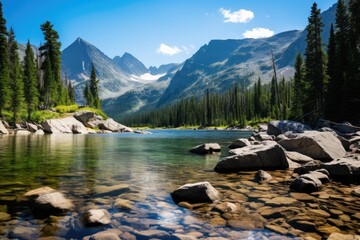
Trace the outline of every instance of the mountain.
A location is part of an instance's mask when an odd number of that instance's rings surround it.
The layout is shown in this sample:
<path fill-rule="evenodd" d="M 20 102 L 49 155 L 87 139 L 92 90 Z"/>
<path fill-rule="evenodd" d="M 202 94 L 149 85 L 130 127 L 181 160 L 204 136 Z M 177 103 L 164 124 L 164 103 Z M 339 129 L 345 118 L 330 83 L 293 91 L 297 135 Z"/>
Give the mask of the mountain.
<path fill-rule="evenodd" d="M 170 68 L 162 68 L 164 72 L 167 69 L 167 73 L 156 81 L 151 83 L 146 84 L 138 88 L 131 90 L 120 96 L 116 98 L 112 98 L 103 100 L 102 105 L 103 109 L 106 113 L 114 118 L 119 118 L 124 116 L 124 115 L 132 113 L 143 110 L 151 110 L 155 108 L 160 98 L 163 94 L 165 90 L 168 86 L 171 80 L 175 74 L 182 66 L 181 64 L 169 64 Z M 154 72 L 152 73 L 160 74 L 164 73 L 162 71 Z M 162 67 L 160 65 L 159 69 Z"/>
<path fill-rule="evenodd" d="M 75 83 L 76 89 L 76 101 L 81 103 L 83 99 L 83 89 L 86 82 L 89 78 L 91 70 L 91 64 L 93 63 L 96 69 L 97 77 L 99 80 L 100 97 L 102 99 L 120 96 L 127 91 L 141 85 L 139 82 L 132 80 L 128 73 L 123 70 L 110 58 L 93 45 L 80 38 L 79 38 L 62 52 L 62 71 L 64 76 L 66 74 L 67 78 Z"/>
<path fill-rule="evenodd" d="M 148 70 L 150 74 L 155 75 L 164 74 L 170 72 L 173 68 L 178 66 L 180 64 L 171 63 L 169 64 L 165 64 L 158 67 L 152 66 L 150 66 Z"/>
<path fill-rule="evenodd" d="M 293 42 L 283 54 L 281 58 L 278 59 L 277 64 L 279 67 L 283 67 L 289 65 L 290 62 L 292 66 L 293 64 L 297 54 L 300 52 L 304 55 L 306 47 L 307 30 L 305 29 L 297 40 Z M 334 24 L 334 29 L 335 27 L 336 12 L 337 4 L 334 4 L 332 7 L 325 11 L 321 13 L 321 17 L 324 24 L 323 31 L 321 35 L 324 44 L 323 44 L 325 48 L 327 47 L 327 43 L 330 35 L 330 30 L 331 24 Z"/>
<path fill-rule="evenodd" d="M 292 77 L 294 73 L 293 65 L 298 52 L 304 53 L 306 46 L 306 30 L 300 31 L 293 30 L 281 33 L 269 38 L 259 39 L 223 40 L 212 40 L 208 44 L 201 47 L 190 59 L 186 60 L 181 71 L 177 72 L 159 101 L 158 107 L 160 107 L 190 96 L 196 96 L 203 95 L 208 88 L 211 92 L 223 92 L 238 83 L 242 87 L 247 87 L 260 77 L 262 78 L 263 82 L 269 82 L 273 75 L 271 56 L 271 52 L 273 52 L 277 68 L 278 78 L 284 77 L 288 79 Z M 324 23 L 324 29 L 322 36 L 325 47 L 328 40 L 330 25 L 335 22 L 336 3 L 331 8 L 321 14 L 322 19 Z"/>
<path fill-rule="evenodd" d="M 143 63 L 139 61 L 139 60 L 129 53 L 125 52 L 122 57 L 116 56 L 113 60 L 119 67 L 121 69 L 127 73 L 131 75 L 141 76 L 142 75 L 148 73 L 148 70 Z"/>
<path fill-rule="evenodd" d="M 208 89 L 213 92 L 222 92 L 232 87 L 236 83 L 246 87 L 259 77 L 272 74 L 271 50 L 274 52 L 275 58 L 279 58 L 286 49 L 292 43 L 301 35 L 301 31 L 295 31 L 281 33 L 269 38 L 259 39 L 223 40 L 212 40 L 208 44 L 201 47 L 190 59 L 186 60 L 182 69 L 176 73 L 160 100 L 158 106 L 166 105 L 177 100 L 195 95 L 197 96 L 201 95 Z M 292 68 L 277 69 L 280 76 L 290 77 L 293 73 Z"/>

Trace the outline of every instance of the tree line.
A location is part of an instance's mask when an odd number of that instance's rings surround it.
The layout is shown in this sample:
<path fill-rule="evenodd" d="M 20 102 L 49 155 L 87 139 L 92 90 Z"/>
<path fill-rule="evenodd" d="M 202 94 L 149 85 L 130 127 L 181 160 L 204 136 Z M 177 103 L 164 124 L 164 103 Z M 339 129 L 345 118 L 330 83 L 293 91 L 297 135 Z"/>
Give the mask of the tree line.
<path fill-rule="evenodd" d="M 0 117 L 3 118 L 5 111 L 10 113 L 12 121 L 16 122 L 20 120 L 21 111 L 26 110 L 27 119 L 30 120 L 33 112 L 39 110 L 45 110 L 60 105 L 70 105 L 75 103 L 75 86 L 66 77 L 61 77 L 61 44 L 58 33 L 51 22 L 47 21 L 40 26 L 45 42 L 40 46 L 36 56 L 29 40 L 26 47 L 24 60 L 20 60 L 18 52 L 18 45 L 14 31 L 11 27 L 9 32 L 6 27 L 6 21 L 3 15 L 2 4 L 0 1 Z M 90 83 L 90 90 L 86 101 L 90 107 L 101 108 L 101 103 L 98 95 L 98 91 L 95 68 L 92 64 L 92 71 Z"/>
<path fill-rule="evenodd" d="M 271 82 L 263 85 L 260 77 L 251 88 L 243 88 L 237 84 L 230 90 L 222 94 L 216 93 L 211 93 L 207 90 L 203 97 L 193 97 L 181 100 L 173 105 L 156 110 L 138 113 L 124 117 L 121 121 L 131 126 L 176 127 L 187 125 L 192 126 L 198 125 L 205 126 L 237 125 L 244 126 L 250 121 L 256 121 L 270 119 L 290 119 L 313 124 L 320 118 L 325 118 L 335 121 L 346 121 L 359 122 L 360 116 L 360 14 L 360 0 L 350 0 L 348 5 L 342 0 L 338 0 L 337 6 L 335 27 L 331 26 L 330 36 L 326 52 L 321 35 L 324 26 L 316 2 L 312 5 L 307 27 L 306 49 L 304 57 L 299 53 L 296 58 L 294 66 L 295 70 L 294 77 L 286 82 L 284 78 L 279 81 L 276 72 L 274 57 L 272 55 L 272 63 L 274 72 Z"/>

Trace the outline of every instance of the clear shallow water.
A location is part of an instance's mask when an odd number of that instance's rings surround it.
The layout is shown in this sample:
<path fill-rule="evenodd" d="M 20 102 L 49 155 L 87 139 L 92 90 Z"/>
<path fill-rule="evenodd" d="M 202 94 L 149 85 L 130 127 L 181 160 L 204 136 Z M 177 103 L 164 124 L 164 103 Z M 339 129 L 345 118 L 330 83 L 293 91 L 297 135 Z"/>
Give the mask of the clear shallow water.
<path fill-rule="evenodd" d="M 183 184 L 204 181 L 214 182 L 219 180 L 219 175 L 212 171 L 217 161 L 224 156 L 216 155 L 200 156 L 189 153 L 189 149 L 196 145 L 208 142 L 217 142 L 223 147 L 223 155 L 227 155 L 227 147 L 235 138 L 247 137 L 252 133 L 235 131 L 204 131 L 182 130 L 153 130 L 151 135 L 123 134 L 85 135 L 5 136 L 0 138 L 0 212 L 8 212 L 13 217 L 11 221 L 0 223 L 0 235 L 13 237 L 12 231 L 19 226 L 24 226 L 33 230 L 33 237 L 58 235 L 67 238 L 79 238 L 107 228 L 114 228 L 124 225 L 131 226 L 134 230 L 161 229 L 165 224 L 181 225 L 185 233 L 195 229 L 206 237 L 212 232 L 216 235 L 217 229 L 200 219 L 195 224 L 199 229 L 191 225 L 185 217 L 192 215 L 192 211 L 176 206 L 172 201 L 169 193 Z M 76 206 L 76 210 L 68 213 L 65 217 L 58 218 L 56 224 L 49 224 L 47 220 L 38 220 L 33 218 L 31 212 L 26 207 L 15 204 L 15 199 L 30 190 L 44 186 L 49 186 L 64 192 L 67 197 L 73 200 Z M 112 225 L 101 228 L 85 228 L 80 224 L 81 214 L 90 208 L 104 208 L 113 214 Z M 117 208 L 114 203 L 118 195 L 97 196 L 96 192 L 98 187 L 118 185 L 116 184 L 129 184 L 130 192 L 120 195 L 121 198 L 130 200 L 136 210 L 130 211 Z M 257 233 L 247 231 L 249 238 Z M 230 229 L 222 228 L 221 231 L 230 231 Z"/>

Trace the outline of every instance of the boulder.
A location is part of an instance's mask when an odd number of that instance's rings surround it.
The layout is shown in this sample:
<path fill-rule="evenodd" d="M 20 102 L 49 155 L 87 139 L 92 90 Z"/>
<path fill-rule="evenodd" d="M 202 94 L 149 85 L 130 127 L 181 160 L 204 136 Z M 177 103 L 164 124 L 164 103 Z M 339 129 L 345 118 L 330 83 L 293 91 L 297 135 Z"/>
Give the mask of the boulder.
<path fill-rule="evenodd" d="M 251 144 L 249 140 L 245 139 L 244 139 L 240 138 L 242 139 L 237 139 L 231 144 L 229 146 L 230 149 L 240 148 L 248 146 L 251 146 Z"/>
<path fill-rule="evenodd" d="M 201 154 L 211 154 L 215 152 L 220 152 L 221 150 L 221 146 L 219 144 L 215 143 L 207 143 L 203 144 L 196 146 L 188 151 L 192 152 L 190 153 Z"/>
<path fill-rule="evenodd" d="M 310 157 L 297 152 L 291 151 L 286 151 L 285 153 L 287 158 L 294 162 L 302 164 L 303 163 L 305 163 L 313 161 L 314 159 Z"/>
<path fill-rule="evenodd" d="M 38 130 L 38 126 L 34 124 L 30 123 L 26 123 L 27 129 L 29 131 L 32 133 L 34 133 Z"/>
<path fill-rule="evenodd" d="M 84 214 L 82 219 L 85 225 L 88 226 L 93 226 L 106 225 L 110 223 L 111 223 L 111 214 L 105 209 L 90 209 Z"/>
<path fill-rule="evenodd" d="M 266 171 L 260 170 L 255 174 L 254 178 L 254 182 L 256 182 L 261 183 L 266 181 L 272 179 L 272 176 L 268 173 Z"/>
<path fill-rule="evenodd" d="M 296 178 L 292 181 L 290 185 L 290 189 L 293 191 L 300 192 L 309 193 L 318 191 L 321 189 L 322 183 L 315 175 L 309 174 L 305 174 Z"/>
<path fill-rule="evenodd" d="M 351 194 L 355 196 L 360 197 L 360 187 L 356 187 L 356 188 L 352 190 Z"/>
<path fill-rule="evenodd" d="M 94 118 L 95 117 L 95 113 L 91 111 L 77 111 L 79 112 L 75 112 L 73 115 L 74 118 L 79 121 L 83 124 L 86 125 L 86 124 L 89 120 Z"/>
<path fill-rule="evenodd" d="M 1 121 L 0 122 L 0 134 L 9 134 L 9 130 L 8 132 L 7 128 L 5 128 L 5 127 Z"/>
<path fill-rule="evenodd" d="M 328 236 L 327 240 L 360 240 L 360 235 L 343 234 L 342 233 L 334 232 L 332 233 L 331 233 L 329 237 Z"/>
<path fill-rule="evenodd" d="M 87 134 L 88 132 L 86 128 L 81 122 L 77 120 L 73 117 L 67 117 L 60 120 L 63 122 L 71 129 L 72 133 L 79 134 Z"/>
<path fill-rule="evenodd" d="M 16 129 L 15 132 L 16 135 L 30 135 L 31 133 L 31 132 L 25 129 Z"/>
<path fill-rule="evenodd" d="M 328 163 L 324 163 L 317 161 L 311 162 L 300 167 L 295 169 L 294 172 L 301 174 L 306 173 L 320 169 L 326 169 L 332 179 L 337 181 L 344 182 L 349 182 L 360 183 L 360 161 L 356 159 L 348 158 L 341 158 L 332 161 Z"/>
<path fill-rule="evenodd" d="M 60 192 L 56 190 L 49 187 L 43 187 L 36 189 L 32 190 L 24 194 L 23 198 L 29 202 L 33 213 L 35 217 L 42 218 L 48 217 L 50 215 L 61 215 L 74 208 L 72 201 L 68 199 Z"/>
<path fill-rule="evenodd" d="M 174 202 L 177 204 L 180 202 L 197 203 L 211 203 L 220 200 L 220 193 L 208 182 L 200 182 L 192 184 L 187 184 L 180 187 L 171 193 L 171 196 Z"/>
<path fill-rule="evenodd" d="M 274 135 L 276 136 L 287 132 L 290 131 L 294 133 L 302 133 L 307 130 L 311 130 L 312 129 L 308 126 L 298 122 L 285 120 L 283 121 L 272 121 L 268 123 L 268 127 L 267 132 L 268 135 Z"/>
<path fill-rule="evenodd" d="M 118 236 L 122 234 L 122 233 L 120 230 L 116 229 L 110 229 L 106 230 L 103 231 L 99 232 L 98 232 L 92 235 L 84 237 L 83 240 L 118 240 L 122 239 Z"/>
<path fill-rule="evenodd" d="M 267 141 L 260 144 L 232 150 L 230 152 L 233 156 L 226 157 L 219 161 L 216 166 L 214 170 L 219 173 L 235 173 L 241 171 L 253 170 L 268 169 L 287 169 L 289 165 L 287 160 L 283 149 L 275 142 L 271 141 Z"/>
<path fill-rule="evenodd" d="M 68 118 L 44 120 L 41 124 L 41 125 L 44 129 L 45 132 L 50 133 L 58 134 L 59 133 L 80 133 L 84 134 L 88 133 L 84 125 L 73 117 L 66 117 Z"/>
<path fill-rule="evenodd" d="M 343 157 L 347 154 L 342 144 L 332 133 L 328 132 L 322 132 L 310 131 L 312 132 L 307 132 L 298 136 L 299 137 L 279 141 L 278 143 L 288 151 L 295 151 L 310 157 L 314 159 L 325 161 L 330 161 L 339 158 Z"/>
<path fill-rule="evenodd" d="M 100 120 L 98 126 L 100 129 L 104 130 L 108 130 L 114 132 L 133 132 L 134 130 L 115 121 L 111 118 L 109 118 L 105 120 Z"/>

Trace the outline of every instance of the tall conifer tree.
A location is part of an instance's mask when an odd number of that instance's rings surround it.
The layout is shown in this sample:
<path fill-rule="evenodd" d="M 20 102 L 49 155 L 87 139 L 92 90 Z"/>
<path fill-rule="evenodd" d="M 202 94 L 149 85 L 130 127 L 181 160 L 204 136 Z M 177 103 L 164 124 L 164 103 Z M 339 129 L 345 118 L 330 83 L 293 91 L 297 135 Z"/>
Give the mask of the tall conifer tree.
<path fill-rule="evenodd" d="M 28 119 L 30 119 L 32 111 L 36 109 L 36 107 L 38 104 L 38 98 L 39 94 L 37 86 L 38 83 L 37 78 L 37 68 L 35 62 L 34 54 L 31 46 L 29 40 L 26 46 L 23 68 L 24 93 L 25 101 L 27 107 Z"/>
<path fill-rule="evenodd" d="M 101 108 L 101 102 L 99 97 L 98 82 L 96 74 L 96 71 L 93 63 L 92 66 L 90 79 L 90 83 L 89 87 L 91 96 L 92 97 L 92 101 L 91 105 L 96 108 Z"/>
<path fill-rule="evenodd" d="M 18 46 L 15 40 L 15 35 L 13 30 L 11 27 L 9 34 L 8 43 L 9 51 L 10 73 L 10 107 L 13 114 L 13 119 L 12 117 L 13 123 L 17 121 L 19 117 L 19 113 L 23 104 L 24 99 L 23 98 L 23 88 L 22 71 L 18 53 Z"/>
<path fill-rule="evenodd" d="M 8 33 L 6 27 L 6 21 L 4 17 L 3 18 L 2 3 L 0 0 L 0 117 L 2 116 L 2 112 L 8 102 L 9 92 L 9 65 L 8 46 L 7 37 Z"/>
<path fill-rule="evenodd" d="M 305 80 L 307 83 L 307 95 L 304 104 L 304 108 L 303 113 L 307 116 L 305 120 L 314 123 L 323 115 L 324 108 L 325 86 L 326 81 L 325 70 L 325 62 L 324 53 L 322 47 L 322 43 L 321 34 L 323 25 L 320 14 L 320 9 L 317 8 L 317 4 L 315 3 L 312 5 L 310 17 L 308 18 L 307 33 L 307 46 L 305 52 L 305 65 L 306 69 Z"/>

